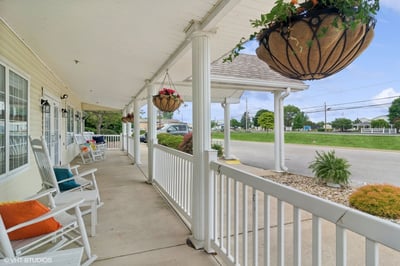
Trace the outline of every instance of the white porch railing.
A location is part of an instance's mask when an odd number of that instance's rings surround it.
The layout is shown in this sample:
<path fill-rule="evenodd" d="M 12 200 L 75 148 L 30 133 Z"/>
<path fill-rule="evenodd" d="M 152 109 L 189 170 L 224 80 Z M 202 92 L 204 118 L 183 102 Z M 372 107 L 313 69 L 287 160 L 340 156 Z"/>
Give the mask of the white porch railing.
<path fill-rule="evenodd" d="M 279 184 L 217 162 L 210 162 L 212 189 L 208 194 L 213 201 L 209 213 L 213 222 L 210 226 L 211 246 L 228 265 L 393 265 L 394 257 L 400 260 L 400 226 L 396 224 Z M 154 178 L 156 186 L 190 226 L 191 220 L 193 156 L 159 145 L 155 145 L 155 169 Z"/>
<path fill-rule="evenodd" d="M 154 148 L 155 160 L 154 181 L 157 187 L 164 196 L 173 206 L 180 215 L 184 219 L 186 224 L 190 227 L 192 220 L 191 214 L 192 202 L 193 163 L 193 156 L 189 154 L 173 149 L 158 144 L 154 144 Z"/>
<path fill-rule="evenodd" d="M 131 136 L 127 136 L 127 142 L 126 149 L 129 157 L 132 159 L 134 158 L 134 138 Z"/>
<path fill-rule="evenodd" d="M 400 246 L 400 229 L 399 225 L 317 197 L 216 162 L 212 162 L 211 166 L 213 173 L 211 181 L 214 185 L 213 195 L 215 200 L 211 211 L 214 217 L 212 246 L 227 263 L 233 265 L 346 265 L 392 265 L 384 260 L 394 255 L 399 256 Z M 386 254 L 379 263 L 379 249 Z M 303 256 L 306 249 L 310 257 Z M 377 246 L 385 246 L 391 249 L 379 248 Z"/>
<path fill-rule="evenodd" d="M 107 150 L 114 150 L 121 149 L 121 136 L 119 135 L 104 135 L 100 134 L 98 135 L 96 134 L 92 136 L 103 136 L 107 146 Z"/>

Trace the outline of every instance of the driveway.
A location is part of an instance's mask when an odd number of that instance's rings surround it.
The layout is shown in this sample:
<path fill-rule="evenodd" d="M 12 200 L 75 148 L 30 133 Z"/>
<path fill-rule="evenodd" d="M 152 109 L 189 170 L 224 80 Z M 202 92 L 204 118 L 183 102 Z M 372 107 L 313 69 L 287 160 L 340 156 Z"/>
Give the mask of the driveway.
<path fill-rule="evenodd" d="M 289 144 L 285 144 L 285 162 L 288 172 L 310 176 L 314 176 L 308 166 L 315 156 L 315 151 L 324 151 L 335 150 L 337 156 L 347 159 L 351 165 L 350 170 L 352 174 L 351 179 L 353 185 L 357 186 L 366 183 L 386 183 L 400 186 L 400 151 L 373 150 L 367 149 L 344 148 L 306 145 Z M 231 141 L 231 154 L 238 158 L 244 164 L 265 169 L 274 169 L 274 147 L 273 143 L 250 142 L 242 141 Z"/>

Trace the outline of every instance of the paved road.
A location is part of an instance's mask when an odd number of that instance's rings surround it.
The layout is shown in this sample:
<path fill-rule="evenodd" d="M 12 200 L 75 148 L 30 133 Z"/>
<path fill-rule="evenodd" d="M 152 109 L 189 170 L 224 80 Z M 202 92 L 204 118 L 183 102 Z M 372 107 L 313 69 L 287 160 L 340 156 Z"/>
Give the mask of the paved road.
<path fill-rule="evenodd" d="M 285 162 L 289 172 L 311 176 L 314 176 L 308 166 L 315 156 L 315 151 L 328 151 L 334 149 L 337 156 L 347 159 L 351 165 L 350 170 L 352 174 L 351 179 L 355 186 L 364 183 L 387 183 L 400 186 L 400 151 L 388 151 L 364 149 L 344 148 L 337 148 L 322 146 L 299 145 L 293 144 L 285 144 Z M 242 141 L 232 141 L 231 150 L 231 154 L 235 156 L 244 164 L 266 169 L 274 169 L 274 147 L 273 143 L 248 142 Z"/>

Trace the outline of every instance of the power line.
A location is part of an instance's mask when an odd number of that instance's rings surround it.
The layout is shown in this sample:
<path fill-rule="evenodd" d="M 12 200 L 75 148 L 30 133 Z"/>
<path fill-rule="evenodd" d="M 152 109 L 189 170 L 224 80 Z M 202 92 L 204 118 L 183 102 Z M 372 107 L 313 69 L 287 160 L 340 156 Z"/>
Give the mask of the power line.
<path fill-rule="evenodd" d="M 378 101 L 388 99 L 397 98 L 400 96 L 388 96 L 390 97 L 375 98 L 377 99 L 369 100 L 364 100 L 349 102 L 344 103 L 330 104 L 329 107 L 331 111 L 337 110 L 356 109 L 368 107 L 372 107 L 386 105 L 390 104 L 393 102 L 388 102 L 377 104 L 373 104 L 358 106 L 343 107 L 339 108 L 335 108 L 335 106 L 340 106 L 352 104 L 359 103 L 374 101 Z M 318 106 L 301 108 L 302 112 L 309 113 L 320 112 L 324 111 L 324 107 L 325 106 L 322 105 Z M 313 110 L 307 111 L 307 109 L 317 109 L 319 110 Z"/>
<path fill-rule="evenodd" d="M 331 111 L 339 111 L 344 110 L 359 109 L 371 107 L 374 107 L 386 105 L 390 104 L 390 102 L 386 103 L 376 104 L 365 105 L 357 106 L 344 107 L 340 108 L 329 108 L 326 110 Z M 322 109 L 320 110 L 306 111 L 303 113 L 313 113 L 324 112 L 325 110 L 326 109 Z"/>

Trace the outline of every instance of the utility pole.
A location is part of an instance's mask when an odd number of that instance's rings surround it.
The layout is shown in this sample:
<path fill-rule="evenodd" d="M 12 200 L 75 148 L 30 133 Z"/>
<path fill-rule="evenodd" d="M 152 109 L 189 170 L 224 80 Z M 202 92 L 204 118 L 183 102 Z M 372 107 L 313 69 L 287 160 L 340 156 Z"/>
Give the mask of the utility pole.
<path fill-rule="evenodd" d="M 327 130 L 327 111 L 331 110 L 331 108 L 327 108 L 326 102 L 324 102 L 324 112 L 325 116 L 324 127 L 324 132 L 328 131 Z"/>
<path fill-rule="evenodd" d="M 326 132 L 327 120 L 327 113 L 326 102 L 324 102 L 324 112 L 325 116 L 324 123 L 324 132 Z"/>
<path fill-rule="evenodd" d="M 247 131 L 248 127 L 248 103 L 247 99 L 248 100 L 246 96 L 246 104 L 245 119 L 245 131 Z"/>

